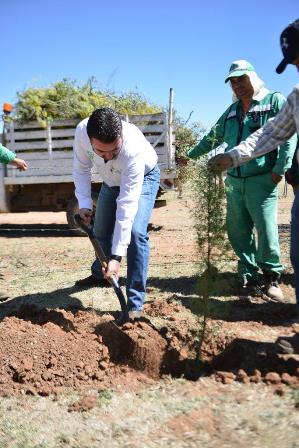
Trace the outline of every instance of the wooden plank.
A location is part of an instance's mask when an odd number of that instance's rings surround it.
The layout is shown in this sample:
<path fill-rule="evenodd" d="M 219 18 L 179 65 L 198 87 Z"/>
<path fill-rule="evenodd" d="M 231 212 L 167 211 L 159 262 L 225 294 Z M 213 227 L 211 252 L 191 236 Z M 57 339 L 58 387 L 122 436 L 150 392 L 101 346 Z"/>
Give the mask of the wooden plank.
<path fill-rule="evenodd" d="M 14 143 L 16 144 L 12 145 L 11 143 L 6 144 L 8 148 L 14 151 L 31 150 L 43 149 L 47 150 L 48 144 L 46 140 L 41 141 L 23 142 Z M 70 138 L 71 139 L 55 140 L 52 141 L 52 149 L 63 148 L 69 148 L 72 150 L 74 142 L 74 139 Z M 146 135 L 145 137 L 152 145 L 156 142 L 159 136 L 155 135 Z M 166 136 L 159 142 L 164 143 Z"/>
<path fill-rule="evenodd" d="M 72 170 L 73 162 L 72 158 L 61 158 L 57 159 L 51 159 L 53 160 L 46 159 L 34 160 L 28 161 L 29 168 L 25 171 L 21 172 L 15 167 L 11 165 L 7 165 L 7 177 L 18 177 L 22 176 L 27 177 L 31 175 L 35 175 L 36 172 L 38 172 L 42 175 L 47 175 L 52 172 L 54 175 L 63 173 L 68 174 L 72 174 Z M 96 166 L 92 166 L 92 172 L 98 172 L 99 168 Z"/>
<path fill-rule="evenodd" d="M 45 130 L 37 130 L 14 133 L 14 140 L 17 141 L 36 140 L 40 140 L 47 139 L 47 129 L 43 129 Z M 70 137 L 74 137 L 75 133 L 75 128 L 70 128 L 72 129 L 51 129 L 51 135 L 52 139 L 59 138 Z M 9 133 L 7 136 L 7 140 L 9 143 L 11 135 Z"/>
<path fill-rule="evenodd" d="M 7 147 L 13 151 L 18 151 L 18 153 L 23 150 L 25 151 L 44 149 L 46 152 L 48 148 L 48 142 L 44 140 L 44 141 L 22 142 L 11 144 L 12 143 L 7 144 Z M 52 148 L 54 149 L 63 148 L 67 148 L 72 151 L 74 142 L 74 139 L 69 139 L 64 140 L 56 140 L 52 141 Z M 36 155 L 40 152 L 36 151 Z"/>
<path fill-rule="evenodd" d="M 46 126 L 42 128 L 41 124 L 36 121 L 32 122 L 25 123 L 21 123 L 16 121 L 14 123 L 14 128 L 17 132 L 18 130 L 31 129 L 46 129 Z M 50 123 L 52 128 L 65 126 L 74 127 L 82 120 L 80 119 L 71 119 L 67 120 L 54 120 Z"/>
<path fill-rule="evenodd" d="M 19 158 L 23 158 L 30 163 L 35 160 L 40 161 L 46 160 L 48 163 L 49 159 L 48 154 L 45 150 L 44 152 L 33 152 L 29 153 L 23 152 L 18 152 L 18 156 Z M 73 155 L 72 151 L 60 151 L 58 150 L 53 152 L 53 160 L 58 159 L 68 159 L 72 160 L 73 159 Z"/>
<path fill-rule="evenodd" d="M 73 183 L 73 177 L 70 175 L 52 176 L 45 176 L 27 177 L 29 178 L 23 177 L 16 178 L 14 177 L 7 177 L 3 180 L 5 185 L 18 185 L 41 184 L 64 183 Z M 161 170 L 161 179 L 171 179 L 176 177 L 176 171 L 167 170 L 163 168 Z M 98 183 L 102 182 L 102 178 L 97 173 L 92 175 L 92 183 Z M 5 210 L 0 210 L 2 213 Z"/>
<path fill-rule="evenodd" d="M 24 177 L 18 177 L 20 178 L 13 177 L 9 177 L 5 178 L 4 183 L 6 185 L 19 185 L 40 184 L 63 183 L 73 183 L 73 177 L 70 175 L 62 175 L 56 176 L 50 175 L 52 176 L 46 176 Z M 98 173 L 92 174 L 92 182 L 97 183 L 102 182 L 102 178 L 100 177 Z"/>
<path fill-rule="evenodd" d="M 142 122 L 152 122 L 163 121 L 164 117 L 163 111 L 162 113 L 146 114 L 136 114 L 128 115 L 129 121 L 130 122 L 134 124 L 139 121 Z"/>
<path fill-rule="evenodd" d="M 9 206 L 6 193 L 5 184 L 5 165 L 1 163 L 0 164 L 0 213 L 9 212 Z"/>
<path fill-rule="evenodd" d="M 165 125 L 163 124 L 144 124 L 140 125 L 137 125 L 138 129 L 144 134 L 149 134 L 147 133 L 154 134 L 152 133 L 159 134 L 163 133 L 165 129 Z"/>

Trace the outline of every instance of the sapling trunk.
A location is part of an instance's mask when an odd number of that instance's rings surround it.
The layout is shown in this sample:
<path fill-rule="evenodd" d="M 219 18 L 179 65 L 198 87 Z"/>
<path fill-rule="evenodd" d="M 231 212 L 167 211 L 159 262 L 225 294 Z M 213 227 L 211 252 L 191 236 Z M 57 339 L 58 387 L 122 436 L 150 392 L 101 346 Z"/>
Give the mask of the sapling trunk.
<path fill-rule="evenodd" d="M 191 170 L 192 174 L 188 179 L 192 179 L 194 202 L 195 202 L 194 213 L 197 247 L 200 264 L 204 271 L 200 270 L 198 284 L 198 293 L 202 300 L 202 318 L 198 336 L 198 340 L 196 348 L 196 361 L 202 361 L 202 345 L 206 335 L 209 312 L 209 300 L 213 290 L 216 285 L 219 260 L 222 254 L 227 251 L 226 236 L 225 213 L 225 189 L 222 177 L 215 176 L 208 171 L 207 164 L 207 157 L 202 157 L 199 161 L 195 162 Z"/>

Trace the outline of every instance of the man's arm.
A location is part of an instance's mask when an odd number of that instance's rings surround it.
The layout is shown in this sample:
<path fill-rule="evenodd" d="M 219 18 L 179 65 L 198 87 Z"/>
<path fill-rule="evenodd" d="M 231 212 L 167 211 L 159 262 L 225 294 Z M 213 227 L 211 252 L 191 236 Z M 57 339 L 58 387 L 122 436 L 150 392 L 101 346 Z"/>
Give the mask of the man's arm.
<path fill-rule="evenodd" d="M 140 154 L 129 159 L 128 166 L 122 173 L 120 188 L 120 192 L 117 201 L 116 219 L 115 224 L 112 245 L 112 254 L 120 256 L 125 255 L 128 246 L 130 242 L 133 222 L 138 209 L 138 204 L 142 189 L 145 166 L 144 160 L 141 153 Z"/>
<path fill-rule="evenodd" d="M 10 163 L 16 158 L 16 154 L 12 151 L 0 144 L 0 162 L 6 164 Z"/>
<path fill-rule="evenodd" d="M 25 160 L 16 157 L 16 154 L 12 151 L 0 144 L 0 162 L 6 164 L 12 164 L 18 168 L 19 170 L 23 171 L 27 170 L 28 166 Z"/>
<path fill-rule="evenodd" d="M 290 167 L 292 163 L 293 156 L 296 148 L 297 142 L 297 135 L 295 134 L 278 148 L 276 161 L 274 166 L 272 170 L 272 177 L 277 178 L 279 181 L 285 173 Z M 273 104 L 275 115 L 277 115 L 284 106 L 286 102 L 285 97 L 280 93 L 277 92 L 273 94 Z"/>
<path fill-rule="evenodd" d="M 188 151 L 187 154 L 191 159 L 196 159 L 212 150 L 212 149 L 216 148 L 223 143 L 224 131 L 224 125 L 226 118 L 227 110 L 219 119 L 209 132 L 204 136 L 196 146 Z"/>
<path fill-rule="evenodd" d="M 77 127 L 75 133 L 74 148 L 73 157 L 73 175 L 75 187 L 75 194 L 78 200 L 79 205 L 79 209 L 83 209 L 83 208 L 92 210 L 91 187 L 91 171 L 92 163 L 88 156 L 88 148 L 86 148 L 86 144 L 83 140 L 82 136 L 83 130 Z"/>

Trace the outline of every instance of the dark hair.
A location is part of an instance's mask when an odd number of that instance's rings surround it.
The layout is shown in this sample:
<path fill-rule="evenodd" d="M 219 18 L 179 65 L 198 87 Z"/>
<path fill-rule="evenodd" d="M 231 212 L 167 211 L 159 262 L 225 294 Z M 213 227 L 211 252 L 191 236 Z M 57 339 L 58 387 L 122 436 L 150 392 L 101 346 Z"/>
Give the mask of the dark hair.
<path fill-rule="evenodd" d="M 87 125 L 87 132 L 89 139 L 94 138 L 99 140 L 104 143 L 111 143 L 117 139 L 121 134 L 122 126 L 121 119 L 119 115 L 114 109 L 108 107 L 104 107 L 95 110 L 91 115 L 88 120 Z"/>

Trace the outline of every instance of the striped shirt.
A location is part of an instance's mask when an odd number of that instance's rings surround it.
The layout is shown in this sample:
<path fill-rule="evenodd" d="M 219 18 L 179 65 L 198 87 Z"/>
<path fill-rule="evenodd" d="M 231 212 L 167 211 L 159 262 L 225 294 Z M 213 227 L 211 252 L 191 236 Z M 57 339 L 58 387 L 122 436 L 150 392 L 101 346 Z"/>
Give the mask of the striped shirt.
<path fill-rule="evenodd" d="M 295 133 L 299 134 L 299 84 L 294 87 L 294 88 L 290 95 L 288 96 L 287 101 L 279 113 L 272 119 L 267 122 L 264 127 L 252 134 L 245 140 L 231 150 L 227 152 L 232 159 L 234 167 L 242 165 L 250 160 L 270 152 L 286 141 L 288 139 Z M 299 153 L 297 150 L 297 159 L 299 163 Z"/>

